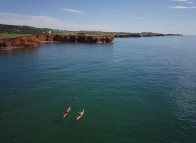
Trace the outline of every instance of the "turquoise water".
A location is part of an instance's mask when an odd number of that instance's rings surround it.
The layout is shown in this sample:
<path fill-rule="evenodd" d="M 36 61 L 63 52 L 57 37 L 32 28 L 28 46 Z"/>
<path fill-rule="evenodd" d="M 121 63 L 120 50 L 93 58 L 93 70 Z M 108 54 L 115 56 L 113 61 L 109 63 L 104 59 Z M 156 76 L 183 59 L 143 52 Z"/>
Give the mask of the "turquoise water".
<path fill-rule="evenodd" d="M 16 50 L 9 52 L 0 52 L 0 143 L 67 143 L 196 143 L 196 36 L 189 36 L 177 37 L 173 37 L 130 38 L 120 39 L 115 39 L 115 44 L 63 44 L 59 43 L 49 44 L 45 44 L 38 48 Z M 85 115 L 78 121 L 74 121 L 78 111 L 81 111 L 85 108 Z M 63 119 L 63 113 L 70 105 L 72 109 L 69 115 Z"/>

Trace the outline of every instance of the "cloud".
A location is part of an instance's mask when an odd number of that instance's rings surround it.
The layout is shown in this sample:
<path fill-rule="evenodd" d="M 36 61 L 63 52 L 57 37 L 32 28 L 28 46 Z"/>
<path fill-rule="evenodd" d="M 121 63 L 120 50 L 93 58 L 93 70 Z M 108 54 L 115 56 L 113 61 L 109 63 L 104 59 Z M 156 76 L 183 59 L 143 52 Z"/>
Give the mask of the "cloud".
<path fill-rule="evenodd" d="M 178 9 L 195 9 L 196 7 L 196 6 L 168 6 L 169 8 Z M 173 0 L 171 1 L 179 2 L 183 2 L 185 5 L 185 3 L 188 4 L 193 4 L 194 2 L 190 0 Z"/>
<path fill-rule="evenodd" d="M 182 2 L 190 4 L 192 4 L 194 3 L 190 0 L 171 0 L 177 2 Z"/>
<path fill-rule="evenodd" d="M 169 8 L 176 9 L 195 9 L 196 7 L 196 6 L 192 7 L 182 6 L 168 6 Z"/>
<path fill-rule="evenodd" d="M 137 17 L 127 17 L 125 18 L 130 19 L 141 20 L 145 18 Z"/>
<path fill-rule="evenodd" d="M 87 13 L 77 10 L 73 9 L 63 8 L 62 10 L 66 11 L 67 12 L 79 14 L 85 14 Z"/>
<path fill-rule="evenodd" d="M 55 18 L 46 16 L 38 16 L 24 15 L 20 14 L 8 13 L 0 12 L 0 23 L 3 24 L 20 25 L 24 25 L 36 27 L 43 28 L 48 28 L 64 30 L 71 30 L 75 31 L 82 30 L 105 30 L 108 28 L 100 25 L 98 25 L 82 24 L 71 21 L 67 21 L 60 19 Z"/>
<path fill-rule="evenodd" d="M 193 2 L 190 1 L 188 2 L 185 3 L 192 4 L 193 4 Z"/>

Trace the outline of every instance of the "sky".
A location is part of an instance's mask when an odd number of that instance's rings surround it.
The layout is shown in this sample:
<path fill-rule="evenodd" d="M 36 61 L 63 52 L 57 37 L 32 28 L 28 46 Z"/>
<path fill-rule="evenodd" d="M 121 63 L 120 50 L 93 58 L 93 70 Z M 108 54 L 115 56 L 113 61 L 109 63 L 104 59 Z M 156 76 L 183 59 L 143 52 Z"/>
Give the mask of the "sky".
<path fill-rule="evenodd" d="M 91 30 L 111 32 L 154 32 L 166 34 L 170 33 L 177 34 L 192 35 L 196 35 L 196 0 L 0 0 L 0 24 L 19 25 L 24 25 L 37 27 L 44 28 L 50 28 L 62 30 L 78 31 L 79 30 Z"/>

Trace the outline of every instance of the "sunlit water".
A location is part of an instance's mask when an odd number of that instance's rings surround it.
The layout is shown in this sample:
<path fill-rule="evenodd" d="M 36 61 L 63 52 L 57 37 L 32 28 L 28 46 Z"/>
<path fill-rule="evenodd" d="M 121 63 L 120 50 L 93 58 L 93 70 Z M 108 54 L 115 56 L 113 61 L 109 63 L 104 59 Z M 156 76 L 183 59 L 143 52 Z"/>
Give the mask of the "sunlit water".
<path fill-rule="evenodd" d="M 16 50 L 9 52 L 0 52 L 0 142 L 3 143 L 115 143 L 196 143 L 196 36 L 184 36 L 182 37 L 165 37 L 135 38 L 115 39 L 115 44 L 69 44 L 61 43 L 47 44 L 43 45 L 38 48 Z M 85 109 L 84 116 L 78 121 L 74 121 L 78 111 L 81 111 Z M 73 108 L 70 113 L 63 119 L 63 113 L 69 107 Z"/>

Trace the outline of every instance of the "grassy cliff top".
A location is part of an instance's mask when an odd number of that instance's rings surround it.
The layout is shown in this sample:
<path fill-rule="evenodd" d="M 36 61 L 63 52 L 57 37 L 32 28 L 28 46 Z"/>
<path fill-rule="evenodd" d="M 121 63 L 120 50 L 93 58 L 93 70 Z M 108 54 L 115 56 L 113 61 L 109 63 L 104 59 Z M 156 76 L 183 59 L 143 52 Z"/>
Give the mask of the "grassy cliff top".
<path fill-rule="evenodd" d="M 0 39 L 14 38 L 24 36 L 31 36 L 31 34 L 17 34 L 11 33 L 13 34 L 9 33 L 0 33 Z"/>
<path fill-rule="evenodd" d="M 110 35 L 123 35 L 125 36 L 131 34 L 140 34 L 148 36 L 149 35 L 155 35 L 160 33 L 145 32 L 139 33 L 120 32 L 112 32 L 94 31 L 70 31 L 54 29 L 44 28 L 39 28 L 28 26 L 9 25 L 0 24 L 0 39 L 9 38 L 14 38 L 22 36 L 40 35 L 45 34 L 45 35 L 49 35 L 53 36 L 54 35 L 77 36 L 81 35 L 90 36 Z"/>
<path fill-rule="evenodd" d="M 80 35 L 91 36 L 106 35 L 110 34 L 109 33 L 98 31 L 70 31 L 54 29 L 44 28 L 38 28 L 27 26 L 8 25 L 1 24 L 0 25 L 0 37 L 1 39 L 6 38 L 13 38 L 22 36 L 39 35 L 43 34 L 48 35 L 52 35 L 50 36 L 57 35 L 65 35 L 76 36 Z"/>

